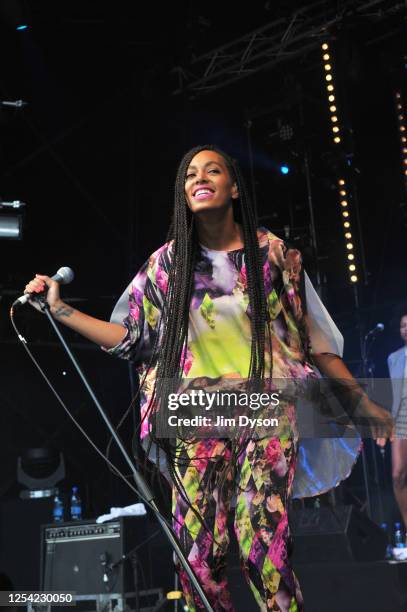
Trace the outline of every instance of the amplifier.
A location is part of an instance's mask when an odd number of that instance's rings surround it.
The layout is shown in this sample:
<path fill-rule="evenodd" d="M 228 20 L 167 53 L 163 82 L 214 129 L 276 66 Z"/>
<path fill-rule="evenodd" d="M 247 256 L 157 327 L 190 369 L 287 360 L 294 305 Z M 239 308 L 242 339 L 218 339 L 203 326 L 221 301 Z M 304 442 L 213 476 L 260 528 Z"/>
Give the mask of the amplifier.
<path fill-rule="evenodd" d="M 138 553 L 143 554 L 143 541 L 146 537 L 147 517 L 123 517 L 99 525 L 91 521 L 80 521 L 42 526 L 41 586 L 42 590 L 58 590 L 73 591 L 80 595 L 108 592 L 122 593 L 135 591 L 138 572 L 138 564 L 135 556 L 130 554 L 128 559 L 122 559 L 135 548 L 141 547 Z"/>
<path fill-rule="evenodd" d="M 346 561 L 350 562 L 361 561 L 378 561 L 384 559 L 387 542 L 387 537 L 383 530 L 365 515 L 359 512 L 353 506 L 337 506 L 333 507 L 309 508 L 293 511 L 289 514 L 289 521 L 294 540 L 293 562 L 299 564 L 335 562 Z"/>

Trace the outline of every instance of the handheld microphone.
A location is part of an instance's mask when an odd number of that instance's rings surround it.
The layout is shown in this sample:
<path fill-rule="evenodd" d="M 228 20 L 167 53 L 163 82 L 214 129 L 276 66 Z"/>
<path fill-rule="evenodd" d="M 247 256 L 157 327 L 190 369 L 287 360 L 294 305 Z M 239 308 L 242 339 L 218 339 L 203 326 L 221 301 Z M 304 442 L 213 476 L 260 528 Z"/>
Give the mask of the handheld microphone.
<path fill-rule="evenodd" d="M 74 277 L 74 273 L 71 268 L 67 267 L 61 267 L 56 274 L 51 277 L 53 281 L 54 280 L 60 284 L 68 284 L 72 281 Z M 20 306 L 26 304 L 32 296 L 33 294 L 26 293 L 18 298 L 14 301 L 12 307 Z"/>

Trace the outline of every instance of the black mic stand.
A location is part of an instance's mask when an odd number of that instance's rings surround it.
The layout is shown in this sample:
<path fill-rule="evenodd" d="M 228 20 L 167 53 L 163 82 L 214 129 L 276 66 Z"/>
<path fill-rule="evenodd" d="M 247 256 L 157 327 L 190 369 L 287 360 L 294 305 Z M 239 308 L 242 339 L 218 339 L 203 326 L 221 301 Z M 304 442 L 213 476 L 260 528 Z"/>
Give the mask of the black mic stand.
<path fill-rule="evenodd" d="M 140 475 L 115 430 L 82 371 L 75 357 L 71 351 L 53 318 L 50 312 L 49 305 L 42 300 L 39 300 L 41 309 L 45 314 L 79 375 L 83 383 L 107 427 L 111 435 L 115 441 L 130 469 L 141 498 L 147 502 L 154 512 L 157 519 L 163 530 L 182 566 L 186 572 L 207 611 L 214 612 L 203 590 L 178 541 L 178 539 L 159 511 L 155 501 L 154 495 L 144 478 Z"/>
<path fill-rule="evenodd" d="M 363 377 L 368 383 L 368 393 L 369 397 L 373 390 L 374 372 L 374 366 L 369 359 L 369 354 L 376 336 L 376 329 L 367 333 L 364 338 L 362 344 L 362 371 Z M 371 437 L 369 438 L 373 464 L 373 480 L 378 496 L 378 503 L 380 519 L 379 522 L 384 523 L 384 512 L 381 488 L 379 482 L 379 474 L 377 462 L 377 453 L 375 441 Z M 369 345 L 368 343 L 369 338 L 371 341 Z"/>

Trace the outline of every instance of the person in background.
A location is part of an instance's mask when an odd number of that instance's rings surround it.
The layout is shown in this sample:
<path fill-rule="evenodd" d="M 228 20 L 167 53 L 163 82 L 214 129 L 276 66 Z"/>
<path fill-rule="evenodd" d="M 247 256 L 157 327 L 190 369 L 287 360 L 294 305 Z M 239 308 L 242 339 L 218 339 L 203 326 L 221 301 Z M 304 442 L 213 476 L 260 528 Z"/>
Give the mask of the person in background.
<path fill-rule="evenodd" d="M 392 413 L 395 423 L 395 438 L 392 443 L 392 467 L 393 489 L 398 506 L 403 519 L 405 527 L 407 531 L 407 313 L 400 318 L 400 335 L 404 345 L 399 349 L 388 356 L 388 367 L 392 383 L 393 394 Z"/>

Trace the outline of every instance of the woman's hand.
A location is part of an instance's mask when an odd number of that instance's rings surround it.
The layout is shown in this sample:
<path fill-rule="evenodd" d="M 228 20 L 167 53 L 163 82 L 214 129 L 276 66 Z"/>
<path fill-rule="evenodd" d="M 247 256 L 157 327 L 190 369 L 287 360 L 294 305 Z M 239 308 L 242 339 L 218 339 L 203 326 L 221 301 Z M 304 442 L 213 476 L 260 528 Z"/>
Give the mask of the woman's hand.
<path fill-rule="evenodd" d="M 372 438 L 375 439 L 379 446 L 384 447 L 387 440 L 394 441 L 394 421 L 390 412 L 377 404 L 366 396 L 364 396 L 351 417 L 357 426 L 368 427 L 370 431 Z"/>
<path fill-rule="evenodd" d="M 24 293 L 33 294 L 33 296 L 41 294 L 48 289 L 45 298 L 50 308 L 51 312 L 56 310 L 61 304 L 59 285 L 56 281 L 47 276 L 37 274 L 34 279 L 33 279 L 26 285 Z M 33 307 L 40 311 L 42 311 L 37 300 L 31 300 L 30 298 L 29 302 Z"/>

